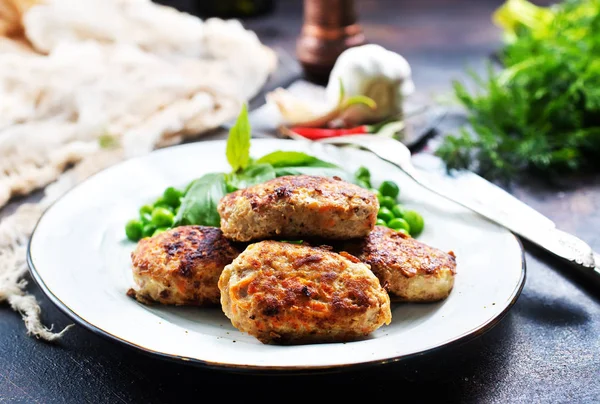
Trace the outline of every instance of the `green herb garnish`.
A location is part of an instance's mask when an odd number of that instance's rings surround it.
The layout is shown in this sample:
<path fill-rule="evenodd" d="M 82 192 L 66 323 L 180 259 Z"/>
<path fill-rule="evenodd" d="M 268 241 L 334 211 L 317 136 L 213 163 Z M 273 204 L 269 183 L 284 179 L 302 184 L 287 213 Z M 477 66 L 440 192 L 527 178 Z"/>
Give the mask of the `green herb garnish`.
<path fill-rule="evenodd" d="M 334 164 L 321 160 L 315 157 L 302 152 L 294 151 L 275 151 L 264 156 L 257 160 L 256 163 L 266 163 L 271 165 L 275 168 L 286 167 L 321 167 L 338 168 L 338 166 Z"/>
<path fill-rule="evenodd" d="M 226 176 L 227 185 L 229 191 L 234 191 L 238 189 L 242 189 L 254 185 L 276 178 L 276 173 L 274 168 L 269 164 L 257 164 L 248 166 L 243 172 L 231 173 Z"/>
<path fill-rule="evenodd" d="M 490 179 L 510 179 L 521 174 L 535 172 L 548 176 L 593 167 L 600 156 L 600 40 L 600 0 L 566 1 L 550 8 L 538 7 L 524 0 L 508 0 L 494 15 L 494 21 L 502 27 L 505 35 L 505 44 L 499 56 L 504 68 L 498 69 L 489 66 L 487 77 L 472 74 L 476 88 L 470 91 L 464 83 L 454 82 L 454 92 L 459 102 L 466 110 L 469 124 L 457 135 L 447 137 L 436 152 L 447 164 L 448 169 L 471 169 Z"/>
<path fill-rule="evenodd" d="M 230 130 L 228 140 L 226 146 L 226 156 L 228 161 L 234 172 L 246 168 L 250 159 L 250 150 L 251 132 L 249 123 L 247 106 L 244 104 L 234 126 Z"/>
<path fill-rule="evenodd" d="M 217 206 L 221 198 L 227 194 L 225 174 L 221 173 L 209 173 L 192 182 L 181 202 L 181 206 L 178 210 L 174 220 L 174 225 L 184 225 L 199 224 L 218 227 L 220 226 L 220 217 L 217 211 Z"/>

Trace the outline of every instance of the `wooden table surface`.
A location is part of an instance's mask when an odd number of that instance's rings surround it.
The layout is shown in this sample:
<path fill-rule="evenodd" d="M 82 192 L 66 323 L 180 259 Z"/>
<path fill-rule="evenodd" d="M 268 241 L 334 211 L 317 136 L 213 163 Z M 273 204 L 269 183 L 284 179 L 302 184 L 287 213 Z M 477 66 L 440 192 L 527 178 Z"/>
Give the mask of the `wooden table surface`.
<path fill-rule="evenodd" d="M 48 344 L 27 336 L 19 315 L 5 306 L 0 307 L 0 402 L 130 403 L 170 403 L 192 398 L 199 401 L 240 392 L 244 397 L 274 399 L 273 392 L 287 391 L 279 400 L 300 394 L 306 399 L 315 395 L 309 387 L 321 385 L 340 393 L 338 385 L 350 385 L 352 390 L 368 391 L 371 398 L 390 398 L 401 402 L 412 396 L 419 402 L 529 403 L 534 402 L 581 403 L 600 402 L 600 292 L 566 266 L 526 243 L 527 280 L 520 298 L 502 321 L 488 332 L 464 344 L 396 363 L 350 372 L 302 376 L 250 375 L 203 369 L 156 359 L 102 338 L 79 326 L 73 327 L 59 343 Z M 450 94 L 451 79 L 464 79 L 466 66 L 479 69 L 500 44 L 500 33 L 490 22 L 490 15 L 500 1 L 437 0 L 411 1 L 389 0 L 357 0 L 359 15 L 368 39 L 403 54 L 412 66 L 418 94 L 433 99 Z M 533 182 L 516 186 L 511 192 L 556 222 L 559 228 L 576 234 L 600 251 L 600 176 L 559 179 L 552 184 Z M 267 44 L 288 55 L 293 68 L 295 40 L 301 25 L 301 1 L 279 1 L 274 13 L 244 22 Z M 32 281 L 29 288 L 41 302 L 44 322 L 59 329 L 73 322 L 52 305 Z M 185 11 L 193 11 L 193 1 L 170 2 Z M 446 120 L 442 126 L 440 136 L 453 130 L 453 120 Z M 15 208 L 14 204 L 0 212 L 0 217 Z"/>

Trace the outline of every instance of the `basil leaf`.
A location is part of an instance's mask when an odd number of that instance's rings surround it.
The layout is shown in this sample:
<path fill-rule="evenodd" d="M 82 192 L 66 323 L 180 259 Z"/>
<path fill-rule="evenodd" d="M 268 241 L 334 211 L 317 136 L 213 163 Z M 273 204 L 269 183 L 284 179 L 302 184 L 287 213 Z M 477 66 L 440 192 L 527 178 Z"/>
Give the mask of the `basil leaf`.
<path fill-rule="evenodd" d="M 348 182 L 354 182 L 354 176 L 341 168 L 323 167 L 281 167 L 279 168 L 275 168 L 275 172 L 278 177 L 289 175 L 309 175 L 327 177 L 332 177 L 336 176 Z"/>
<path fill-rule="evenodd" d="M 227 192 L 225 174 L 221 173 L 209 173 L 192 182 L 184 196 L 180 207 L 174 220 L 175 226 L 184 225 L 200 225 L 220 227 L 220 217 L 217 210 L 217 206 L 220 200 Z"/>
<path fill-rule="evenodd" d="M 334 164 L 321 160 L 315 157 L 302 152 L 292 151 L 276 151 L 259 158 L 256 162 L 259 164 L 269 164 L 276 168 L 283 167 L 326 167 L 337 168 L 338 166 Z"/>
<path fill-rule="evenodd" d="M 232 191 L 234 190 L 241 189 L 267 181 L 276 178 L 276 174 L 274 168 L 269 164 L 259 164 L 255 165 L 251 165 L 241 172 L 236 173 L 232 173 L 227 176 L 227 182 L 228 190 Z"/>
<path fill-rule="evenodd" d="M 246 105 L 244 104 L 240 113 L 237 118 L 235 125 L 230 129 L 226 147 L 226 156 L 229 163 L 232 168 L 233 172 L 243 169 L 249 164 L 250 157 L 251 130 L 248 115 L 248 111 Z"/>

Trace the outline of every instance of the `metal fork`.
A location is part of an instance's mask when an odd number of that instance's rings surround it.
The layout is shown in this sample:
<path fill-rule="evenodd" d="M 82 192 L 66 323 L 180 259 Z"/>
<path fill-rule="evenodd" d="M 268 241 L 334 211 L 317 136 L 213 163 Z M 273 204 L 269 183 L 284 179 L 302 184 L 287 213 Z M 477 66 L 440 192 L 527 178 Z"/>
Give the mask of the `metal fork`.
<path fill-rule="evenodd" d="M 369 151 L 398 167 L 414 181 L 430 191 L 481 215 L 563 259 L 581 268 L 596 281 L 600 284 L 600 255 L 594 252 L 590 246 L 580 239 L 557 228 L 554 222 L 494 184 L 471 172 L 461 172 L 454 178 L 429 175 L 413 166 L 411 152 L 403 143 L 395 139 L 370 135 L 348 135 L 317 140 L 316 142 L 337 145 L 354 145 Z"/>

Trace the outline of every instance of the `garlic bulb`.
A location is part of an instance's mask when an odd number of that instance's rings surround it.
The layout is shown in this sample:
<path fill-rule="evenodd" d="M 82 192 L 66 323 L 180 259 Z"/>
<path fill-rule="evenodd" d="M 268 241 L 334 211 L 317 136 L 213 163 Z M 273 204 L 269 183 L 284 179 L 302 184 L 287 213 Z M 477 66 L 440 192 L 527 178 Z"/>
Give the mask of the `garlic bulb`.
<path fill-rule="evenodd" d="M 374 44 L 368 44 L 347 49 L 337 59 L 332 70 L 327 86 L 323 91 L 323 100 L 309 100 L 303 99 L 285 89 L 279 88 L 267 94 L 267 103 L 276 106 L 285 125 L 291 125 L 321 127 L 347 127 L 376 122 L 395 116 L 401 119 L 404 98 L 415 90 L 411 75 L 411 68 L 403 56 Z"/>
<path fill-rule="evenodd" d="M 343 119 L 348 124 L 357 124 L 377 121 L 393 115 L 401 114 L 403 99 L 414 91 L 415 87 L 412 78 L 410 65 L 402 55 L 375 44 L 367 44 L 346 49 L 338 58 L 332 70 L 326 90 L 326 96 L 329 104 L 334 105 L 338 102 L 340 95 L 340 85 L 344 86 L 345 97 L 352 97 L 358 95 L 366 96 L 374 100 L 377 106 L 374 110 L 360 105 L 354 106 L 345 111 Z"/>

